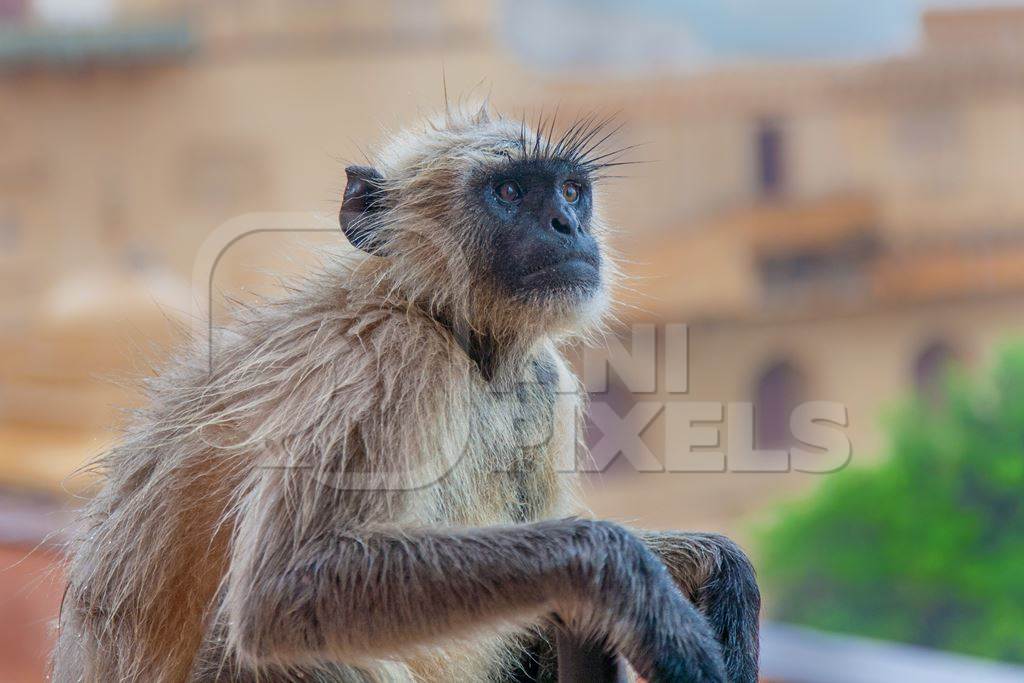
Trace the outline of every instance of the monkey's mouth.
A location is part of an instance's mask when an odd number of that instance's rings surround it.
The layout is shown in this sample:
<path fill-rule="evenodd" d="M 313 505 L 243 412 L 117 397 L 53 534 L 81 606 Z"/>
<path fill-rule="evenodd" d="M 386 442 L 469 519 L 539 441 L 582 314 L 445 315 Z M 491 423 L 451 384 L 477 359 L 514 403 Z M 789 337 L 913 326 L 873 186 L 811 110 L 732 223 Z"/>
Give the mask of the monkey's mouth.
<path fill-rule="evenodd" d="M 583 253 L 574 253 L 553 261 L 548 261 L 529 268 L 522 276 L 520 282 L 523 289 L 533 292 L 548 290 L 554 292 L 568 289 L 590 291 L 595 290 L 601 285 L 601 262 L 591 254 Z"/>

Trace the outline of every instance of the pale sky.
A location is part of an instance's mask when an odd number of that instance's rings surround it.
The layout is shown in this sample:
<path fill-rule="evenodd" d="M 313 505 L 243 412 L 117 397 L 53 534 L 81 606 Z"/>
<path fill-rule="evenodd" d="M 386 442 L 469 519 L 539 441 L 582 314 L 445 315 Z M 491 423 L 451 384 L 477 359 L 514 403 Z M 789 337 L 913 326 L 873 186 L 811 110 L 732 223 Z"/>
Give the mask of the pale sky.
<path fill-rule="evenodd" d="M 524 57 L 558 62 L 596 44 L 604 45 L 612 59 L 623 60 L 635 55 L 641 63 L 653 56 L 696 65 L 744 59 L 831 59 L 868 58 L 910 49 L 917 37 L 921 9 L 936 6 L 1023 5 L 1022 0 L 501 0 L 506 21 L 504 28 L 514 46 L 526 51 Z M 114 0 L 32 0 L 36 11 L 47 21 L 69 24 L 99 24 L 111 18 Z"/>
<path fill-rule="evenodd" d="M 685 25 L 688 33 L 710 54 L 725 57 L 857 57 L 902 50 L 912 45 L 917 36 L 920 10 L 930 7 L 947 6 L 1024 5 L 1020 2 L 993 0 L 635 0 L 631 3 L 623 3 L 619 0 L 597 0 L 611 11 L 625 4 Z"/>
<path fill-rule="evenodd" d="M 732 62 L 870 59 L 912 50 L 918 37 L 921 10 L 941 6 L 1024 5 L 1022 0 L 521 0 L 504 0 L 499 27 L 511 46 L 525 61 L 544 66 L 602 65 L 629 71 L 661 63 L 687 69 Z"/>

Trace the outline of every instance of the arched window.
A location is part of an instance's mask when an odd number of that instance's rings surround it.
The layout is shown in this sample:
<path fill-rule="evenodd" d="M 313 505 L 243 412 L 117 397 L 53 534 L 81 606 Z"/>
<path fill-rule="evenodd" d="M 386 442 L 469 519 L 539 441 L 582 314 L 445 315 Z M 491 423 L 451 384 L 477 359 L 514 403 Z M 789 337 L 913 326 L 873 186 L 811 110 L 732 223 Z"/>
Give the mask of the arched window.
<path fill-rule="evenodd" d="M 944 390 L 944 381 L 950 367 L 958 359 L 958 354 L 951 344 L 943 340 L 936 340 L 925 345 L 919 352 L 914 360 L 913 373 L 914 387 L 920 395 L 933 402 L 941 400 Z"/>
<path fill-rule="evenodd" d="M 590 392 L 590 404 L 604 403 L 617 415 L 621 417 L 628 415 L 637 402 L 637 398 L 613 367 L 608 367 L 607 386 L 604 392 Z M 586 462 L 586 467 L 598 467 L 602 476 L 615 476 L 635 473 L 634 465 L 619 452 L 610 461 L 600 462 L 594 460 Z M 592 450 L 605 436 L 605 427 L 598 426 L 588 414 L 585 427 L 585 437 L 588 448 Z M 618 431 L 629 430 L 626 424 L 617 424 L 614 429 Z M 620 436 L 613 436 L 613 440 L 620 440 Z"/>
<path fill-rule="evenodd" d="M 763 449 L 784 448 L 791 445 L 790 417 L 793 411 L 803 399 L 804 390 L 802 377 L 794 365 L 788 360 L 781 360 L 768 365 L 757 379 L 754 400 L 755 434 L 755 447 Z"/>

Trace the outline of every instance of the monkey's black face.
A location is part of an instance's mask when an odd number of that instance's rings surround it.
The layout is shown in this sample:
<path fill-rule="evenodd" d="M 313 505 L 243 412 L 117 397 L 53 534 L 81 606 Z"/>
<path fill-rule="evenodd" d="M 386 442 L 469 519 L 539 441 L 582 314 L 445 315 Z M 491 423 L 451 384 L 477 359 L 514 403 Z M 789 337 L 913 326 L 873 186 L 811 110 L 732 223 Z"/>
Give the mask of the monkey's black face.
<path fill-rule="evenodd" d="M 484 217 L 485 233 L 483 242 L 489 267 L 499 286 L 513 297 L 523 298 L 558 296 L 590 297 L 600 290 L 602 261 L 599 245 L 591 233 L 592 191 L 589 178 L 570 163 L 554 159 L 509 161 L 481 175 L 471 189 Z"/>

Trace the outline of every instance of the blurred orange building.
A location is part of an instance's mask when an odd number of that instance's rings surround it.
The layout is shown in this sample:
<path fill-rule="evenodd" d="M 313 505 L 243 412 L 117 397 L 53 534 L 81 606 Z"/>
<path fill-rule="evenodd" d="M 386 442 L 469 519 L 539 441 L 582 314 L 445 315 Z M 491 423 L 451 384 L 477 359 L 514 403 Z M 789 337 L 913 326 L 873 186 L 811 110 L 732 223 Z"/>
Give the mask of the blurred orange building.
<path fill-rule="evenodd" d="M 930 388 L 949 359 L 982 362 L 999 339 L 1018 333 L 1024 282 L 1024 202 L 1019 168 L 1024 148 L 1024 10 L 1009 8 L 933 12 L 924 16 L 921 42 L 911 54 L 856 64 L 736 66 L 685 75 L 666 70 L 608 75 L 568 66 L 538 69 L 508 41 L 499 22 L 507 3 L 458 0 L 323 3 L 276 0 L 212 3 L 139 0 L 96 2 L 100 14 L 60 25 L 26 0 L 7 0 L 0 7 L 0 284 L 0 543 L 23 548 L 40 539 L 24 537 L 25 490 L 52 500 L 55 511 L 87 481 L 67 474 L 101 450 L 132 392 L 103 379 L 146 371 L 143 358 L 174 338 L 174 324 L 187 320 L 197 294 L 189 286 L 196 254 L 209 232 L 237 215 L 258 211 L 336 211 L 346 162 L 360 159 L 362 145 L 442 104 L 442 72 L 453 98 L 490 96 L 498 111 L 620 109 L 629 126 L 623 142 L 650 142 L 635 155 L 652 161 L 608 185 L 607 206 L 632 279 L 620 317 L 626 322 L 687 322 L 690 327 L 690 399 L 755 402 L 763 423 L 787 411 L 766 408 L 808 399 L 846 404 L 855 462 L 879 453 L 878 410 L 908 391 Z M 625 474 L 594 479 L 588 494 L 596 512 L 646 524 L 737 531 L 768 502 L 814 485 L 818 476 L 791 472 L 765 474 Z M 241 241 L 226 257 L 216 279 L 227 290 L 260 285 L 260 267 L 295 269 L 280 256 L 301 253 L 293 237 L 263 236 Z M 662 414 L 643 435 L 659 454 Z M 778 426 L 758 424 L 763 443 L 771 442 Z M 40 657 L 17 648 L 30 672 Z"/>

